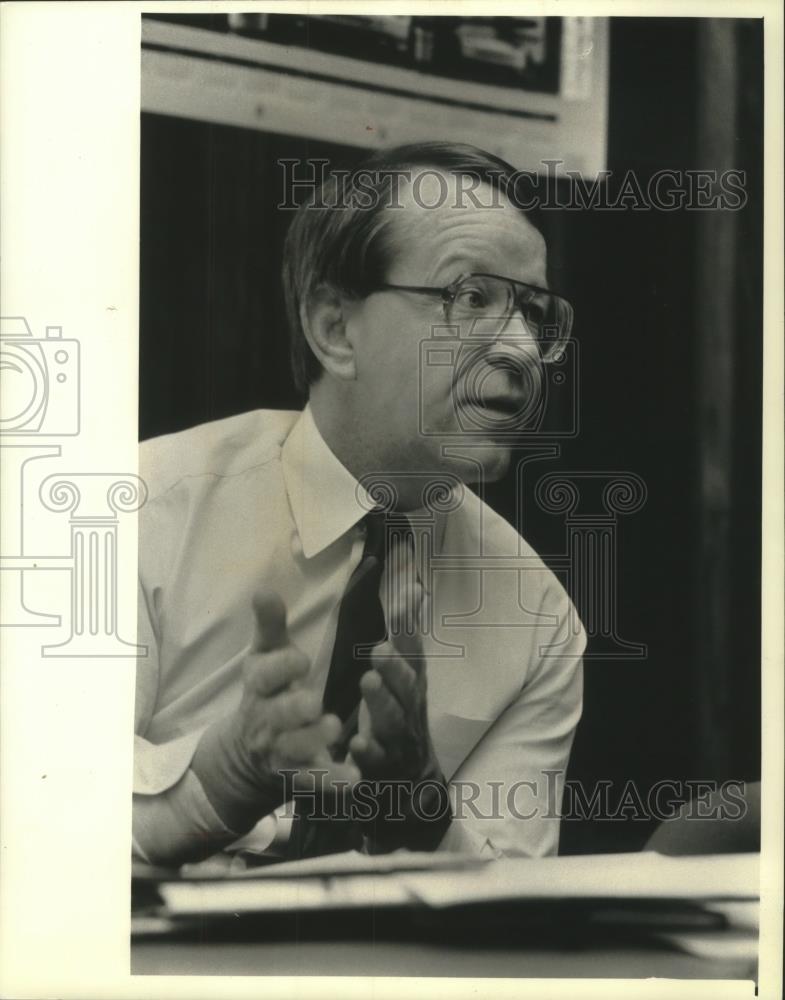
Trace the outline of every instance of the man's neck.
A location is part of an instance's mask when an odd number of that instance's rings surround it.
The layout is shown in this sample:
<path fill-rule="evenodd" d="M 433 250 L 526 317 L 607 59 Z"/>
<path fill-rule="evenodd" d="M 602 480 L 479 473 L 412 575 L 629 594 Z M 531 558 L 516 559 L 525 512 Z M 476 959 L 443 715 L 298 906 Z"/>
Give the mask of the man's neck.
<path fill-rule="evenodd" d="M 349 429 L 350 421 L 346 419 L 347 409 L 337 406 L 318 385 L 312 389 L 308 402 L 314 422 L 322 438 L 330 450 L 347 470 L 359 481 L 368 470 L 364 468 L 359 455 L 362 449 L 359 428 Z"/>
<path fill-rule="evenodd" d="M 417 509 L 422 505 L 423 480 L 420 476 L 400 475 L 412 471 L 395 467 L 401 463 L 386 461 L 365 434 L 366 426 L 360 418 L 355 419 L 350 405 L 339 405 L 322 390 L 317 382 L 310 395 L 309 404 L 315 425 L 329 449 L 357 481 L 365 485 L 369 480 L 388 484 L 398 500 L 397 509 L 403 511 Z"/>

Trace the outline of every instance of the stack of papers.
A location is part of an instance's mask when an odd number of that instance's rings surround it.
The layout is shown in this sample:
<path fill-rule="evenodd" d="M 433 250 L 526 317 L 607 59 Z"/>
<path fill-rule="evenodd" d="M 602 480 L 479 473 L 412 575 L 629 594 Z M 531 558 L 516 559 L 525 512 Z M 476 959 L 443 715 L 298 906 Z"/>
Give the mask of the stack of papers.
<path fill-rule="evenodd" d="M 353 852 L 253 869 L 230 877 L 181 879 L 162 882 L 158 887 L 168 916 L 239 914 L 305 910 L 415 906 L 438 910 L 452 907 L 544 900 L 691 901 L 704 904 L 726 901 L 755 904 L 759 894 L 759 858 L 751 854 L 675 858 L 651 853 L 480 861 L 473 856 L 400 853 L 372 857 Z"/>
<path fill-rule="evenodd" d="M 131 926 L 136 936 L 200 935 L 203 940 L 206 919 L 215 925 L 216 934 L 266 934 L 293 926 L 298 934 L 363 934 L 366 910 L 374 913 L 373 934 L 453 941 L 462 935 L 522 948 L 539 937 L 584 946 L 594 940 L 653 942 L 708 960 L 743 959 L 753 968 L 758 955 L 759 856 L 754 854 L 672 857 L 650 852 L 609 855 L 483 860 L 471 855 L 398 852 L 373 857 L 352 852 L 219 874 L 218 866 L 192 866 L 182 872 L 134 872 L 134 891 L 138 901 Z M 248 916 L 244 931 L 237 919 Z M 294 919 L 280 921 L 280 913 Z M 344 911 L 347 920 L 336 919 Z"/>
<path fill-rule="evenodd" d="M 322 909 L 348 909 L 405 906 L 418 901 L 405 881 L 405 877 L 414 873 L 434 875 L 463 872 L 477 872 L 488 864 L 471 855 L 421 853 L 402 851 L 391 854 L 370 856 L 351 851 L 344 853 L 254 868 L 225 877 L 194 873 L 193 878 L 162 882 L 159 887 L 168 915 L 180 916 L 260 913 Z"/>

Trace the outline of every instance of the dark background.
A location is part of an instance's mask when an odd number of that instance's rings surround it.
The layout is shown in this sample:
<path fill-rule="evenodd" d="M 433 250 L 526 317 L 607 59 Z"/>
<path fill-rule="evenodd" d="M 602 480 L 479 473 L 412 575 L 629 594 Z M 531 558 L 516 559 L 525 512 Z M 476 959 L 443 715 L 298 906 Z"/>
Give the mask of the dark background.
<path fill-rule="evenodd" d="M 642 183 L 658 169 L 741 169 L 747 172 L 748 205 L 740 212 L 696 211 L 544 212 L 541 221 L 549 246 L 552 285 L 572 299 L 576 313 L 575 335 L 581 346 L 581 434 L 564 445 L 560 459 L 539 464 L 536 473 L 578 469 L 633 471 L 645 481 L 649 494 L 643 510 L 620 521 L 618 622 L 622 637 L 648 645 L 647 660 L 586 661 L 585 706 L 570 765 L 570 778 L 590 788 L 599 780 L 613 780 L 617 795 L 631 778 L 643 796 L 656 780 L 757 780 L 760 776 L 760 535 L 762 234 L 762 21 L 612 19 L 608 168 L 619 175 L 633 168 Z M 282 186 L 278 157 L 328 157 L 338 165 L 355 163 L 364 151 L 144 113 L 142 120 L 141 189 L 140 432 L 142 439 L 257 407 L 300 408 L 291 378 L 279 276 L 281 243 L 290 215 L 275 209 Z M 570 853 L 640 848 L 652 830 L 652 821 L 634 819 L 631 810 L 625 820 L 564 821 L 561 850 Z M 545 556 L 564 547 L 562 520 L 539 511 L 524 498 L 527 539 Z M 485 498 L 512 520 L 517 512 L 513 477 L 489 489 Z"/>

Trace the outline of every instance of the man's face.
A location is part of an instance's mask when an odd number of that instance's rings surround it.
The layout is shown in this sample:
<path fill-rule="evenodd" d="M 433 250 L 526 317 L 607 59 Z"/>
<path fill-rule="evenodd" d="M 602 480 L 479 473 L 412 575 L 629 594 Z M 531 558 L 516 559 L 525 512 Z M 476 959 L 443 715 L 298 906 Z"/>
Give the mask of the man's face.
<path fill-rule="evenodd" d="M 386 289 L 372 294 L 350 310 L 349 329 L 353 336 L 357 369 L 356 391 L 366 426 L 366 437 L 373 440 L 380 471 L 453 472 L 466 482 L 497 479 L 507 470 L 510 455 L 509 418 L 511 411 L 521 412 L 534 390 L 531 372 L 536 370 L 537 349 L 516 311 L 509 324 L 484 325 L 481 337 L 470 337 L 466 324 L 443 342 L 445 350 L 433 355 L 434 330 L 445 331 L 445 314 L 441 298 Z M 513 206 L 484 186 L 478 192 L 481 208 L 465 197 L 456 199 L 456 178 L 446 174 L 449 196 L 435 208 L 443 189 L 433 177 L 418 190 L 420 205 L 413 197 L 411 188 L 400 194 L 403 208 L 395 209 L 391 230 L 393 258 L 385 280 L 392 284 L 443 287 L 473 272 L 496 274 L 545 288 L 546 249 L 542 237 Z M 444 360 L 452 356 L 456 363 L 431 363 L 433 358 Z M 476 386 L 482 386 L 481 401 L 477 399 Z"/>

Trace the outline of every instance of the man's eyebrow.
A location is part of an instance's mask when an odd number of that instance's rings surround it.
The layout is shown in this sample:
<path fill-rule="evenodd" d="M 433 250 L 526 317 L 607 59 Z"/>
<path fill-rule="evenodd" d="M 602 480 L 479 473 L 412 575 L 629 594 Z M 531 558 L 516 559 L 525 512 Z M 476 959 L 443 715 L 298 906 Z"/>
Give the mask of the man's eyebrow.
<path fill-rule="evenodd" d="M 488 261 L 483 262 L 480 258 L 470 256 L 463 252 L 448 251 L 442 259 L 437 258 L 434 269 L 429 272 L 434 278 L 455 267 L 454 279 L 463 274 L 482 272 L 488 273 Z"/>

